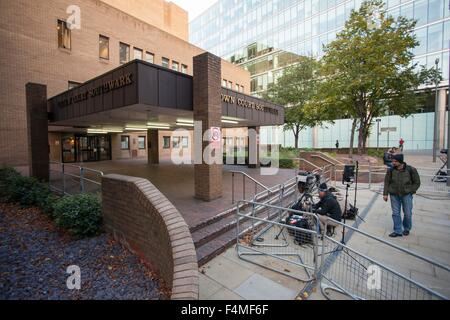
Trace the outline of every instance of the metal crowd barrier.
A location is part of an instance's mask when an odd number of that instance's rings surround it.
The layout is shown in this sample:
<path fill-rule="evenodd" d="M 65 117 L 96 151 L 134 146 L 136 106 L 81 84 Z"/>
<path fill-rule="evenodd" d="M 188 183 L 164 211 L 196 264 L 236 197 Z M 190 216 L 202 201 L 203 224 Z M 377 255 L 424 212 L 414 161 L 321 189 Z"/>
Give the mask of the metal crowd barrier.
<path fill-rule="evenodd" d="M 351 238 L 345 245 L 341 241 L 325 235 L 322 240 L 320 252 L 320 287 L 324 296 L 337 292 L 343 294 L 352 299 L 365 300 L 434 300 L 449 299 L 441 292 L 447 290 L 450 284 L 450 267 L 440 263 L 414 252 L 350 226 L 345 225 L 346 232 L 353 233 Z M 437 273 L 441 275 L 438 281 L 442 286 L 438 289 L 431 289 L 413 276 L 414 272 L 409 272 L 409 268 L 428 270 L 432 273 Z M 344 224 L 340 222 L 332 221 L 339 226 L 335 228 L 343 228 Z M 361 252 L 368 249 L 368 252 Z"/>
<path fill-rule="evenodd" d="M 307 282 L 317 279 L 318 266 L 317 262 L 318 236 L 318 224 L 317 217 L 313 214 L 307 212 L 303 212 L 265 203 L 250 202 L 244 200 L 239 203 L 250 205 L 254 209 L 247 213 L 243 213 L 240 209 L 242 205 L 237 204 L 237 244 L 236 248 L 238 256 L 242 259 L 260 266 L 286 275 L 295 279 Z M 282 223 L 282 219 L 286 217 L 289 212 L 307 217 L 314 229 L 304 229 Z M 271 213 L 266 217 L 259 217 L 254 213 L 261 208 L 269 209 Z M 243 221 L 249 221 L 250 219 L 252 227 L 245 230 L 241 227 Z"/>
<path fill-rule="evenodd" d="M 103 175 L 102 171 L 92 169 L 73 164 L 69 164 L 51 161 L 50 164 L 50 179 L 49 184 L 51 189 L 54 191 L 64 195 L 70 195 L 82 193 L 96 193 L 101 192 L 101 178 Z"/>

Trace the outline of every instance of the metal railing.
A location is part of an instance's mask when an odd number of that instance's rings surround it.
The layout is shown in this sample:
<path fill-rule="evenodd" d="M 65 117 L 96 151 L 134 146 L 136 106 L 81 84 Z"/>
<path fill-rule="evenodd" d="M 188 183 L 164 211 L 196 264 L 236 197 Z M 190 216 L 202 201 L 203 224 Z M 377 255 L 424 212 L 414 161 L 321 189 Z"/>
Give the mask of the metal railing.
<path fill-rule="evenodd" d="M 303 212 L 265 203 L 252 202 L 243 200 L 238 203 L 237 207 L 237 243 L 236 248 L 239 258 L 266 268 L 286 275 L 295 279 L 307 282 L 316 280 L 318 273 L 318 266 L 317 262 L 318 256 L 318 224 L 317 217 L 313 214 L 307 212 Z M 286 217 L 289 213 L 301 215 L 305 217 L 313 227 L 312 229 L 301 228 L 283 223 L 282 219 Z M 264 208 L 272 213 L 263 218 L 255 215 L 256 208 Z M 240 208 L 243 207 L 239 203 L 250 205 L 254 209 L 247 213 L 241 212 Z M 241 226 L 242 221 L 251 221 L 251 227 L 243 230 Z"/>
<path fill-rule="evenodd" d="M 71 195 L 81 193 L 96 193 L 101 192 L 101 177 L 103 176 L 103 172 L 98 170 L 88 168 L 77 165 L 50 161 L 50 177 L 49 182 L 50 188 L 54 191 L 64 195 Z"/>
<path fill-rule="evenodd" d="M 345 244 L 331 237 L 324 235 L 321 246 L 320 255 L 320 287 L 326 297 L 332 292 L 337 292 L 345 295 L 353 299 L 402 300 L 415 300 L 448 299 L 441 291 L 447 290 L 450 283 L 450 267 L 435 261 L 422 255 L 360 230 L 351 226 L 345 225 L 347 232 L 352 233 L 352 238 Z M 441 288 L 430 289 L 424 282 L 424 280 L 420 281 L 414 277 L 415 272 L 408 272 L 410 268 L 423 270 L 429 270 L 431 274 L 440 274 L 439 279 L 434 279 L 441 284 Z M 336 228 L 343 228 L 345 224 L 332 220 Z"/>
<path fill-rule="evenodd" d="M 254 194 L 256 195 L 258 192 L 258 187 L 262 188 L 265 192 L 270 192 L 270 188 L 266 186 L 252 177 L 246 173 L 242 171 L 230 171 L 232 175 L 232 202 L 234 205 L 235 201 L 235 175 L 241 175 L 242 177 L 242 199 L 245 200 L 246 198 L 246 179 L 250 180 L 251 184 L 252 182 L 254 186 Z"/>
<path fill-rule="evenodd" d="M 422 255 L 360 230 L 351 226 L 345 225 L 347 235 L 345 244 L 328 235 L 320 236 L 318 216 L 312 213 L 299 211 L 276 205 L 242 200 L 237 204 L 236 248 L 239 258 L 296 279 L 309 283 L 315 280 L 325 297 L 330 298 L 329 293 L 337 293 L 352 299 L 364 300 L 368 299 L 415 300 L 448 299 L 443 291 L 448 290 L 450 283 L 450 267 L 435 261 Z M 285 224 L 285 218 L 290 214 L 300 215 L 308 221 L 308 228 L 301 228 Z M 431 283 L 416 278 L 413 271 L 404 268 L 427 270 L 441 276 Z M 342 229 L 344 224 L 333 220 L 336 229 Z M 441 288 L 430 288 L 435 282 L 441 283 Z M 249 212 L 243 212 L 243 206 L 252 208 Z M 323 229 L 328 230 L 328 222 Z M 257 212 L 264 212 L 263 216 Z"/>
<path fill-rule="evenodd" d="M 421 181 L 421 185 L 417 193 L 420 195 L 439 198 L 445 197 L 446 198 L 450 196 L 450 186 L 448 186 L 446 182 L 450 177 L 450 172 L 445 175 L 437 175 L 438 170 L 437 168 L 415 167 L 418 171 Z M 359 176 L 358 189 L 367 189 L 377 191 L 379 191 L 383 186 L 387 168 L 386 166 L 375 166 L 369 163 L 367 164 L 359 164 L 358 174 Z M 331 164 L 320 167 L 305 159 L 300 158 L 296 158 L 299 162 L 299 168 L 305 170 L 306 166 L 314 168 L 311 172 L 315 173 L 319 173 L 324 177 L 326 182 L 334 183 L 335 187 L 337 183 L 338 175 L 342 175 L 343 171 L 344 171 L 343 166 Z"/>

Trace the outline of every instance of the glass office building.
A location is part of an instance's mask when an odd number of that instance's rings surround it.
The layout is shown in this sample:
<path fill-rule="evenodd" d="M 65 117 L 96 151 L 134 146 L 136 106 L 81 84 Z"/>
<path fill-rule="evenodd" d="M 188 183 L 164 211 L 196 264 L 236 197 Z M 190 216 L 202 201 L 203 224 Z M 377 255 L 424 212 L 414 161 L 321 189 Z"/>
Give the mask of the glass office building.
<path fill-rule="evenodd" d="M 200 47 L 241 66 L 249 71 L 252 77 L 251 90 L 252 94 L 259 95 L 282 73 L 283 68 L 294 63 L 299 55 L 305 55 L 319 57 L 323 54 L 322 47 L 334 40 L 338 32 L 342 29 L 352 10 L 359 8 L 363 0 L 217 0 L 219 1 L 190 23 L 190 41 Z M 400 15 L 418 20 L 415 33 L 421 44 L 415 50 L 415 59 L 422 65 L 434 68 L 436 57 L 439 59 L 445 82 L 441 86 L 447 85 L 449 76 L 448 71 L 450 28 L 450 19 L 449 0 L 384 0 L 388 12 L 394 16 Z"/>
<path fill-rule="evenodd" d="M 287 66 L 294 64 L 301 55 L 321 57 L 323 45 L 330 43 L 343 28 L 353 9 L 358 10 L 364 0 L 218 0 L 215 4 L 190 23 L 190 42 L 240 66 L 248 70 L 251 75 L 251 93 L 259 97 L 282 73 Z M 385 7 L 392 16 L 404 16 L 418 21 L 414 31 L 420 44 L 414 51 L 415 61 L 430 68 L 435 67 L 436 58 L 439 58 L 439 67 L 442 71 L 444 81 L 439 84 L 439 145 L 443 146 L 446 140 L 447 124 L 445 112 L 448 97 L 450 24 L 449 0 L 384 0 Z M 417 113 L 405 119 L 391 114 L 381 118 L 380 127 L 396 128 L 396 132 L 381 132 L 378 140 L 376 130 L 369 137 L 368 146 L 375 146 L 378 141 L 381 147 L 391 146 L 401 137 L 408 141 L 405 149 L 431 149 L 433 144 L 434 97 Z M 334 126 L 307 128 L 301 133 L 299 142 L 302 147 L 332 148 L 338 138 L 342 147 L 349 146 L 350 119 L 336 120 Z M 278 136 L 278 142 L 285 146 L 294 146 L 294 137 L 290 131 L 274 133 L 274 128 L 261 128 L 261 137 L 264 141 L 273 142 L 273 136 Z"/>

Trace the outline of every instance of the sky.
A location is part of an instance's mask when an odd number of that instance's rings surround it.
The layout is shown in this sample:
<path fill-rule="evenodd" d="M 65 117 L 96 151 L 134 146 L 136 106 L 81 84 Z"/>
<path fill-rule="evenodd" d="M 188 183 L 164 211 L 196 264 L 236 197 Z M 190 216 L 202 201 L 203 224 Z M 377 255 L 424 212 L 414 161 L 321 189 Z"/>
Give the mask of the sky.
<path fill-rule="evenodd" d="M 185 10 L 188 11 L 189 17 L 189 22 L 190 22 L 202 13 L 212 5 L 219 0 L 168 0 L 168 2 L 172 2 L 176 4 Z"/>

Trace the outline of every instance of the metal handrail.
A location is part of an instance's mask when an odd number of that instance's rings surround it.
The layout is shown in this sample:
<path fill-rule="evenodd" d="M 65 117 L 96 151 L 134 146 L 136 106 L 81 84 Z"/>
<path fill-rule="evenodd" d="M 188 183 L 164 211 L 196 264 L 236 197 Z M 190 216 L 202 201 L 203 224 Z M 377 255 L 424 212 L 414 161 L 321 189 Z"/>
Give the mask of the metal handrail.
<path fill-rule="evenodd" d="M 79 185 L 80 183 L 79 191 L 83 194 L 85 191 L 85 182 L 89 182 L 96 185 L 101 186 L 101 182 L 95 181 L 91 179 L 85 177 L 85 172 L 90 172 L 99 175 L 100 177 L 105 176 L 103 172 L 99 170 L 88 168 L 79 165 L 73 164 L 69 164 L 53 161 L 49 162 L 50 171 L 56 171 L 62 173 L 62 184 L 63 182 L 62 190 L 52 186 L 51 187 L 64 194 L 68 194 L 66 191 L 66 176 L 72 178 L 79 179 Z M 76 173 L 66 172 L 66 167 L 71 168 L 75 168 L 78 172 L 78 176 Z M 58 165 L 60 170 L 60 171 L 51 169 L 51 165 Z"/>
<path fill-rule="evenodd" d="M 245 199 L 246 190 L 245 185 L 245 179 L 247 178 L 251 180 L 251 181 L 255 183 L 255 195 L 257 192 L 257 187 L 259 186 L 265 190 L 266 193 L 267 191 L 269 195 L 271 193 L 270 188 L 266 186 L 252 177 L 246 173 L 242 171 L 239 171 L 231 170 L 232 176 L 232 202 L 234 205 L 235 201 L 235 187 L 234 178 L 235 174 L 241 174 L 243 178 L 243 199 Z"/>
<path fill-rule="evenodd" d="M 242 171 L 229 171 L 234 174 L 235 173 L 241 174 L 245 176 L 254 182 L 258 185 L 267 190 L 270 190 L 270 188 L 261 183 L 246 173 Z"/>
<path fill-rule="evenodd" d="M 292 158 L 295 160 L 303 161 L 312 166 L 316 169 L 321 169 L 320 167 L 309 161 L 303 158 L 299 158 L 301 157 L 297 158 Z"/>

